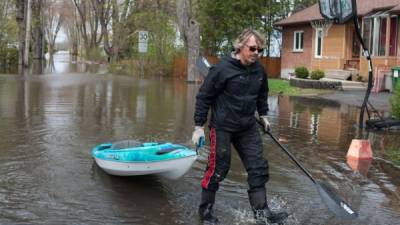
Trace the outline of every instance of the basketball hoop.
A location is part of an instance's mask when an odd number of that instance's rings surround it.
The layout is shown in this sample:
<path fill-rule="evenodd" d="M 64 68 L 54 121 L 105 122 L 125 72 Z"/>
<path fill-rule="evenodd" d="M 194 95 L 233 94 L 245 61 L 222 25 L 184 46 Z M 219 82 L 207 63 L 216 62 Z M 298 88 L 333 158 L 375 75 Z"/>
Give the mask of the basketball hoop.
<path fill-rule="evenodd" d="M 310 23 L 314 30 L 315 29 L 322 29 L 324 37 L 326 37 L 328 35 L 328 31 L 331 27 L 333 25 L 333 21 L 331 20 L 313 20 L 315 21 L 311 21 Z"/>

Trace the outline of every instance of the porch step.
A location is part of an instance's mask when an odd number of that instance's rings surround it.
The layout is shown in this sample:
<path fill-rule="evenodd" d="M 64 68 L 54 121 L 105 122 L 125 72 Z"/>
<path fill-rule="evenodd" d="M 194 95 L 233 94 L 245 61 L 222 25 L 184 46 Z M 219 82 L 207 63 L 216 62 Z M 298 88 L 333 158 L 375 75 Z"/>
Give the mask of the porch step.
<path fill-rule="evenodd" d="M 341 80 L 337 79 L 327 78 L 323 78 L 320 80 L 333 81 L 337 81 L 341 82 L 343 91 L 344 90 L 366 90 L 367 88 L 367 84 L 362 82 L 352 81 Z"/>
<path fill-rule="evenodd" d="M 354 71 L 348 70 L 347 70 L 330 69 L 325 71 L 325 77 L 327 78 L 341 80 L 345 80 L 349 79 Z"/>
<path fill-rule="evenodd" d="M 359 68 L 360 64 L 360 59 L 349 59 L 351 60 L 346 60 L 346 63 L 344 65 L 344 69 L 347 70 L 355 69 L 357 70 Z"/>
<path fill-rule="evenodd" d="M 348 91 L 352 90 L 350 91 L 362 91 L 367 89 L 367 87 L 353 86 L 342 86 L 343 90 L 346 91 L 346 90 Z"/>

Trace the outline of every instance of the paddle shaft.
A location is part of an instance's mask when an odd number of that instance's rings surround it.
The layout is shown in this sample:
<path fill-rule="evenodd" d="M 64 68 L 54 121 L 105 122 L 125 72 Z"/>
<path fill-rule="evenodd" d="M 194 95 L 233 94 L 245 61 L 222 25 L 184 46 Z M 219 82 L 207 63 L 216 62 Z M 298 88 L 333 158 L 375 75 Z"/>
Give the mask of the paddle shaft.
<path fill-rule="evenodd" d="M 256 118 L 257 123 L 263 128 L 264 133 L 268 134 L 279 147 L 288 155 L 290 159 L 292 159 L 299 168 L 309 177 L 311 181 L 315 184 L 317 183 L 315 179 L 314 179 L 309 171 L 298 161 L 292 153 L 281 144 L 278 140 L 270 131 L 271 130 L 265 131 L 264 128 L 264 124 L 259 120 L 261 119 Z"/>
<path fill-rule="evenodd" d="M 198 150 L 204 146 L 205 142 L 205 138 L 204 137 L 200 137 L 198 145 L 197 143 L 195 148 L 196 152 L 196 155 L 199 155 Z"/>
<path fill-rule="evenodd" d="M 293 154 L 284 147 L 270 131 L 266 131 L 263 129 L 265 134 L 266 132 L 273 140 L 295 163 L 307 176 L 314 184 L 318 191 L 323 201 L 328 207 L 332 211 L 337 215 L 343 217 L 352 219 L 357 218 L 358 214 L 354 211 L 350 205 L 345 202 L 339 197 L 334 193 L 332 192 L 328 186 L 322 183 L 316 181 L 308 170 L 295 158 Z M 264 126 L 260 120 L 256 119 L 257 123 L 258 122 L 263 128 Z"/>
<path fill-rule="evenodd" d="M 266 133 L 271 137 L 276 144 L 280 146 L 283 151 L 284 149 L 284 151 L 295 163 L 310 179 L 314 184 L 316 184 L 316 180 L 312 177 L 311 173 L 297 160 L 293 154 L 289 151 L 278 141 L 274 135 L 272 135 L 270 131 L 268 131 L 264 133 Z"/>

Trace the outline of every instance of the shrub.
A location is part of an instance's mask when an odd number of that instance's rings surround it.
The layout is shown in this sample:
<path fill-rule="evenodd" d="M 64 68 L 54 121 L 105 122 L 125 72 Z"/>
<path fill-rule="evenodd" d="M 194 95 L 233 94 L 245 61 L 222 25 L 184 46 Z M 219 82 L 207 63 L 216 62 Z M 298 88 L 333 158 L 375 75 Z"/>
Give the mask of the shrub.
<path fill-rule="evenodd" d="M 12 47 L 10 48 L 0 48 L 0 67 L 3 67 L 0 69 L 5 69 L 15 67 L 18 63 L 18 51 L 16 48 L 12 48 Z"/>
<path fill-rule="evenodd" d="M 396 119 L 400 119 L 400 83 L 397 83 L 397 84 L 394 89 L 394 93 L 390 100 L 392 112 L 392 114 Z"/>
<path fill-rule="evenodd" d="M 310 77 L 311 79 L 315 80 L 319 80 L 325 76 L 325 75 L 324 71 L 318 69 L 313 71 L 312 70 Z"/>
<path fill-rule="evenodd" d="M 295 67 L 295 72 L 296 78 L 300 78 L 305 79 L 309 76 L 309 72 L 307 68 L 305 67 L 297 67 L 296 69 Z"/>
<path fill-rule="evenodd" d="M 357 74 L 356 75 L 356 81 L 361 82 L 363 81 L 363 77 L 361 75 Z"/>
<path fill-rule="evenodd" d="M 9 65 L 17 65 L 18 63 L 18 49 L 16 48 L 8 48 L 7 51 L 7 61 Z"/>

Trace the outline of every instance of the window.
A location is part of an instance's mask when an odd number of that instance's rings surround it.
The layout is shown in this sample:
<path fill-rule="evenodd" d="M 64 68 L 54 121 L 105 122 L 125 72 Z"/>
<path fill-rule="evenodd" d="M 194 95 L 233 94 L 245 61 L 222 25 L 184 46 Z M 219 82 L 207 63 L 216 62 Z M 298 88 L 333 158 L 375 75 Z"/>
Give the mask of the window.
<path fill-rule="evenodd" d="M 364 20 L 363 27 L 363 39 L 365 44 L 370 51 L 371 53 L 372 51 L 372 39 L 373 23 L 374 25 L 373 20 L 372 18 L 367 18 Z"/>
<path fill-rule="evenodd" d="M 376 12 L 372 14 L 365 17 L 363 21 L 363 38 L 365 43 L 373 56 L 396 56 L 397 53 L 399 22 L 398 16 L 394 16 L 384 11 Z"/>
<path fill-rule="evenodd" d="M 311 136 L 311 142 L 314 143 L 318 143 L 318 133 L 320 121 L 320 114 L 316 113 L 313 113 L 311 116 L 310 132 Z"/>
<path fill-rule="evenodd" d="M 355 30 L 353 31 L 352 40 L 352 58 L 358 58 L 360 57 L 360 53 L 361 45 L 357 36 L 357 34 Z"/>
<path fill-rule="evenodd" d="M 295 31 L 294 34 L 294 44 L 293 51 L 298 52 L 302 52 L 303 50 L 303 37 L 304 32 L 302 31 Z"/>
<path fill-rule="evenodd" d="M 387 23 L 387 19 L 385 18 L 381 18 L 379 22 L 380 31 L 379 32 L 378 52 L 377 56 L 385 56 L 386 45 Z"/>
<path fill-rule="evenodd" d="M 289 123 L 290 121 L 289 127 L 294 128 L 299 128 L 299 113 L 295 112 L 290 112 L 290 119 Z"/>
<path fill-rule="evenodd" d="M 323 37 L 323 30 L 322 28 L 318 28 L 316 29 L 315 44 L 315 57 L 317 58 L 321 58 L 322 56 Z"/>
<path fill-rule="evenodd" d="M 398 18 L 397 16 L 395 17 L 391 17 L 390 35 L 389 52 L 389 56 L 396 56 L 397 54 L 397 49 L 398 31 Z"/>

